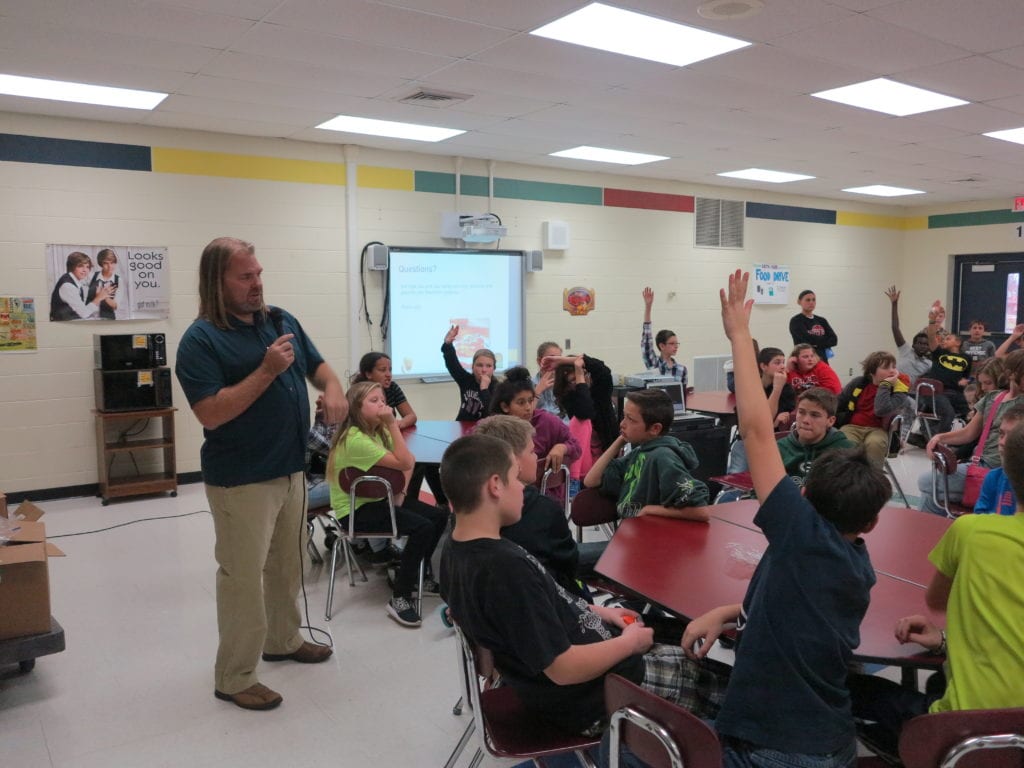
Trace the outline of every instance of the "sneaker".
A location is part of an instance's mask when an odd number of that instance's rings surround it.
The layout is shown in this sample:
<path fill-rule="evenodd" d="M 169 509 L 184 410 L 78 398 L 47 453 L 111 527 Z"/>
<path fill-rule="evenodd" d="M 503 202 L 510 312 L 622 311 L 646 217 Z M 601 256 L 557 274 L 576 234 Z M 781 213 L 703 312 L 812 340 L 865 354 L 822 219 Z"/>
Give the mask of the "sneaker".
<path fill-rule="evenodd" d="M 389 546 L 377 552 L 371 552 L 368 556 L 369 563 L 375 567 L 381 568 L 385 568 L 396 562 L 399 559 L 395 551 Z"/>
<path fill-rule="evenodd" d="M 419 627 L 421 624 L 421 618 L 408 598 L 398 596 L 394 596 L 388 603 L 386 609 L 387 614 L 397 622 L 405 626 L 414 627 Z"/>
<path fill-rule="evenodd" d="M 439 585 L 437 581 L 431 577 L 425 575 L 423 582 L 423 595 L 439 595 Z"/>

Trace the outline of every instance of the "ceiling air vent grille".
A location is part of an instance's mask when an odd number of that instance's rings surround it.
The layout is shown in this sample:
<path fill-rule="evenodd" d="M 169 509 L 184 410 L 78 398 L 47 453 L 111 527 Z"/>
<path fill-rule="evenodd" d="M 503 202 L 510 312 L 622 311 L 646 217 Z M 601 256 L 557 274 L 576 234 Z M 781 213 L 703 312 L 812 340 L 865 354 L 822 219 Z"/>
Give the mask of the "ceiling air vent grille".
<path fill-rule="evenodd" d="M 744 241 L 745 202 L 741 201 L 724 200 L 698 197 L 695 201 L 695 246 L 734 249 L 743 249 Z"/>
<path fill-rule="evenodd" d="M 435 108 L 444 108 L 456 103 L 461 103 L 473 97 L 469 94 L 464 94 L 434 90 L 420 89 L 397 100 L 402 103 Z"/>

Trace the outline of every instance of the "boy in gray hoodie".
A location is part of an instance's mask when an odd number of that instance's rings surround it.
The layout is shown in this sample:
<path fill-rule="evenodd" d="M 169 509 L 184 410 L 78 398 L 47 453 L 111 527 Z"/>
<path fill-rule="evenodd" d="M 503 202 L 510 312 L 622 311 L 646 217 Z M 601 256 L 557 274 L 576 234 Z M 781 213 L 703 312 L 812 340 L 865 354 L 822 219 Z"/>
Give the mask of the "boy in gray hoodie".
<path fill-rule="evenodd" d="M 585 487 L 599 488 L 602 494 L 616 497 L 619 517 L 627 517 L 651 514 L 682 519 L 707 521 L 709 497 L 707 486 L 690 474 L 699 464 L 696 454 L 691 446 L 667 434 L 673 420 L 673 406 L 668 394 L 656 388 L 627 393 L 625 401 L 619 436 L 595 462 L 584 479 Z M 627 442 L 633 449 L 625 456 L 616 458 Z"/>

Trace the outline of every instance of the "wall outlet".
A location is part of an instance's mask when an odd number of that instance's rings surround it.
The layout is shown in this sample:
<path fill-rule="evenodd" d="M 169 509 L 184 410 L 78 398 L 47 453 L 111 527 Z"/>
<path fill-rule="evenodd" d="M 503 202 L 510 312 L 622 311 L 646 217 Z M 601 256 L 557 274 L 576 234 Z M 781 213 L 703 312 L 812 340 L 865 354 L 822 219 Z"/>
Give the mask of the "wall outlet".
<path fill-rule="evenodd" d="M 848 369 L 848 375 L 851 376 L 853 375 L 853 371 L 852 367 Z"/>
<path fill-rule="evenodd" d="M 563 348 L 565 350 L 567 350 L 571 348 L 571 340 L 568 338 L 565 339 L 565 344 Z"/>

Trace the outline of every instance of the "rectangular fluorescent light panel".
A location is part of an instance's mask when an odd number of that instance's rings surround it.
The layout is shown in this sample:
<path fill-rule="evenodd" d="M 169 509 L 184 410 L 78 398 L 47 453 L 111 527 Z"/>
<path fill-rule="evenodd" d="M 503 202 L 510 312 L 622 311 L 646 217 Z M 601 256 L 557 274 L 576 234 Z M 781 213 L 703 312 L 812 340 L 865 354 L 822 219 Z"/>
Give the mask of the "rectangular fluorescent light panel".
<path fill-rule="evenodd" d="M 1024 144 L 1024 127 L 985 133 L 983 135 L 993 138 L 1020 144 Z"/>
<path fill-rule="evenodd" d="M 461 130 L 399 122 L 372 119 L 350 116 L 340 115 L 317 126 L 321 129 L 368 135 L 432 142 L 439 142 L 466 132 Z"/>
<path fill-rule="evenodd" d="M 812 94 L 816 97 L 861 108 L 869 109 L 897 116 L 905 116 L 967 104 L 969 102 L 901 83 L 885 78 L 876 79 Z"/>
<path fill-rule="evenodd" d="M 549 156 L 628 165 L 637 165 L 670 159 L 666 156 L 662 156 L 609 149 L 586 146 L 578 147 L 552 153 Z"/>
<path fill-rule="evenodd" d="M 773 183 L 784 183 L 815 178 L 814 176 L 785 172 L 754 168 L 749 169 L 719 173 L 717 176 Z"/>
<path fill-rule="evenodd" d="M 852 193 L 886 197 L 894 197 L 908 195 L 923 194 L 924 192 L 919 190 L 882 185 L 870 185 L 868 186 L 842 189 L 842 191 Z"/>
<path fill-rule="evenodd" d="M 60 101 L 128 108 L 152 110 L 169 95 L 164 93 L 77 83 L 37 78 L 0 74 L 0 94 Z"/>
<path fill-rule="evenodd" d="M 749 42 L 599 3 L 592 4 L 532 31 L 530 34 L 610 52 L 678 66 L 683 66 L 751 45 Z"/>

